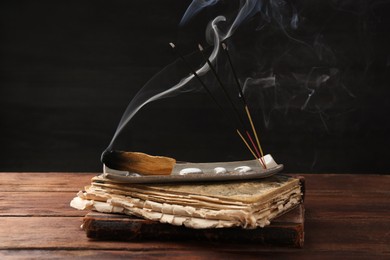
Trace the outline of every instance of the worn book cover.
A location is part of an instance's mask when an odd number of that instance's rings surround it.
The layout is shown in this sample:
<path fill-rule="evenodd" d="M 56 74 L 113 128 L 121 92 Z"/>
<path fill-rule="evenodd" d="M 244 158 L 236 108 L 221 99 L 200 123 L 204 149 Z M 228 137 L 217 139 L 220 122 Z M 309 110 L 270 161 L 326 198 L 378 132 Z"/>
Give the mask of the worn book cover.
<path fill-rule="evenodd" d="M 88 237 L 92 239 L 101 240 L 142 241 L 179 241 L 203 241 L 231 243 L 250 243 L 260 245 L 281 246 L 301 248 L 304 244 L 304 205 L 302 203 L 290 211 L 272 221 L 271 224 L 263 228 L 249 229 L 233 228 L 192 229 L 181 226 L 175 226 L 132 216 L 128 216 L 120 214 L 110 214 L 95 212 L 88 213 L 84 218 L 82 227 Z"/>

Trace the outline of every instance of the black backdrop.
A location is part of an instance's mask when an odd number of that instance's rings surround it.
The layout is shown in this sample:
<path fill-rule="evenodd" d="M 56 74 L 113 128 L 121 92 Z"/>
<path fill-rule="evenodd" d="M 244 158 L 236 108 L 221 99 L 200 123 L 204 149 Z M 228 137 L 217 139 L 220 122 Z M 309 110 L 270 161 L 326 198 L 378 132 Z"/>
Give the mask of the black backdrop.
<path fill-rule="evenodd" d="M 0 3 L 1 34 L 0 45 L 1 59 L 0 100 L 1 138 L 0 171 L 101 171 L 100 155 L 110 141 L 123 112 L 133 96 L 153 75 L 175 60 L 168 46 L 169 41 L 180 42 L 185 53 L 195 50 L 197 41 L 204 42 L 204 28 L 209 18 L 218 13 L 218 8 L 224 8 L 224 1 L 200 14 L 192 25 L 180 29 L 178 24 L 190 1 L 177 0 L 119 1 L 5 1 Z M 294 1 L 305 29 L 297 32 L 298 37 L 313 46 L 314 42 L 304 36 L 315 35 L 319 29 L 329 44 L 322 49 L 333 52 L 344 81 L 336 85 L 341 86 L 348 97 L 324 109 L 308 110 L 302 109 L 303 100 L 280 109 L 273 107 L 268 125 L 264 123 L 261 110 L 269 107 L 259 106 L 259 111 L 255 113 L 264 148 L 268 152 L 290 172 L 344 172 L 389 173 L 389 87 L 388 83 L 390 59 L 388 35 L 389 31 L 388 1 Z M 203 92 L 156 101 L 140 111 L 118 141 L 118 148 L 171 156 L 179 160 L 204 161 L 250 159 L 250 156 L 236 136 L 227 130 L 213 104 L 205 99 Z M 311 64 L 307 64 L 305 71 L 310 71 Z M 241 41 L 250 43 L 251 37 Z"/>

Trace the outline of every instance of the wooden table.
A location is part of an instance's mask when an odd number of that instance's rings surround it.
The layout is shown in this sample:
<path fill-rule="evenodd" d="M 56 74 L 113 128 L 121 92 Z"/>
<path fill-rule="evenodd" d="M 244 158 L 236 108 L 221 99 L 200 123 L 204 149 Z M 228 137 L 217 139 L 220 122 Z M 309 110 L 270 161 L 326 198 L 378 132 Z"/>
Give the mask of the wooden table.
<path fill-rule="evenodd" d="M 306 258 L 353 258 L 364 259 L 377 257 L 390 259 L 390 175 L 368 175 L 302 174 L 306 179 L 306 200 L 305 245 L 303 249 L 267 247 L 250 244 L 224 244 L 200 242 L 155 241 L 141 242 L 106 242 L 89 240 L 80 228 L 85 212 L 69 208 L 69 202 L 82 187 L 89 184 L 90 178 L 96 174 L 76 173 L 0 173 L 0 258 L 28 259 L 35 258 L 41 259 L 68 258 L 74 257 L 86 259 L 129 258 L 156 259 L 203 259 L 214 258 L 232 259 L 245 257 L 258 259 L 260 257 L 297 259 Z"/>

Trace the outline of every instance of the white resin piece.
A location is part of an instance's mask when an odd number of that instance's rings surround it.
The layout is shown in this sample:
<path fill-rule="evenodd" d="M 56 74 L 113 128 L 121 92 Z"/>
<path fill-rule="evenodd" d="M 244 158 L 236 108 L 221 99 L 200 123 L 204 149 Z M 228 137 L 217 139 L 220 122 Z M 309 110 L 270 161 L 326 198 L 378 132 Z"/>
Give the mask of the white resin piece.
<path fill-rule="evenodd" d="M 197 168 L 185 168 L 181 170 L 180 169 L 179 175 L 194 174 L 199 174 L 203 173 L 201 169 Z"/>
<path fill-rule="evenodd" d="M 239 172 L 240 173 L 244 173 L 248 172 L 252 170 L 252 168 L 248 166 L 238 166 L 240 167 L 236 167 L 234 170 Z"/>
<path fill-rule="evenodd" d="M 214 168 L 214 173 L 217 174 L 225 174 L 227 172 L 226 168 L 222 167 L 218 167 Z"/>
<path fill-rule="evenodd" d="M 269 154 L 268 154 L 263 157 L 262 158 L 265 163 L 267 168 L 272 168 L 277 166 L 278 164 L 274 161 L 273 157 Z"/>
<path fill-rule="evenodd" d="M 132 173 L 127 171 L 115 170 L 110 168 L 103 164 L 103 173 L 111 173 L 123 175 L 129 177 L 142 177 L 142 175 L 137 173 Z"/>

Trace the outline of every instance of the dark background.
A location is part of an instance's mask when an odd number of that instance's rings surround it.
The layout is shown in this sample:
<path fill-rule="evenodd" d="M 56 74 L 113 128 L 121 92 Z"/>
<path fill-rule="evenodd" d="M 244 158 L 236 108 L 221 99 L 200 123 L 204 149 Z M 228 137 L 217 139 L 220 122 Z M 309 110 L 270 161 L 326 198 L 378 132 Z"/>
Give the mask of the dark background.
<path fill-rule="evenodd" d="M 6 1 L 0 3 L 0 74 L 0 146 L 0 171 L 101 171 L 100 155 L 110 142 L 122 114 L 130 100 L 152 76 L 176 59 L 167 44 L 172 41 L 180 43 L 185 54 L 195 50 L 197 42 L 204 42 L 204 26 L 220 9 L 224 11 L 224 1 L 200 14 L 191 24 L 180 29 L 178 25 L 190 1 L 177 0 L 119 1 Z M 338 81 L 323 93 L 319 92 L 307 109 L 301 109 L 304 101 L 301 81 L 289 89 L 289 78 L 278 77 L 286 102 L 255 106 L 254 116 L 261 135 L 264 150 L 285 166 L 287 172 L 389 173 L 389 74 L 390 56 L 388 1 L 294 1 L 303 22 L 294 35 L 323 54 L 332 53 L 332 59 L 320 58 L 322 68 L 328 64 L 338 68 Z M 206 161 L 250 159 L 250 155 L 237 137 L 227 128 L 214 105 L 200 92 L 154 102 L 140 111 L 118 141 L 118 148 L 169 156 L 188 161 Z M 289 73 L 295 69 L 307 75 L 317 62 L 296 62 L 297 49 L 291 48 L 292 58 L 285 63 L 279 62 L 274 71 L 282 75 L 301 75 Z M 262 41 L 261 49 L 278 53 L 288 45 L 280 44 L 280 38 L 292 45 L 291 40 L 266 28 L 262 37 L 254 37 L 253 41 Z M 243 29 L 233 40 L 238 43 L 252 42 Z M 314 39 L 324 39 L 321 45 Z M 261 109 L 268 111 L 265 117 Z"/>

